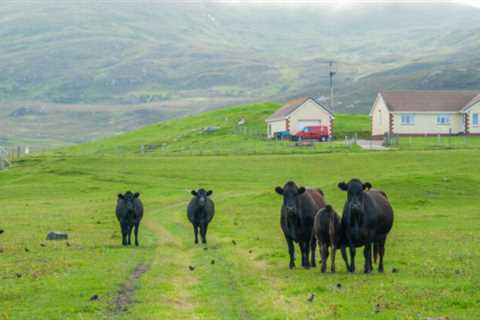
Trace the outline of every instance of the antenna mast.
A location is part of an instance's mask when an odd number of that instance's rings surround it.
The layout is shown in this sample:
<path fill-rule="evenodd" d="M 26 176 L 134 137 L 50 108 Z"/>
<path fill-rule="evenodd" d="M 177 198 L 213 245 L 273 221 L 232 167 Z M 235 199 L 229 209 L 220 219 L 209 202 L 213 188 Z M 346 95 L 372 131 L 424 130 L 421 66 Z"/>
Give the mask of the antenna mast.
<path fill-rule="evenodd" d="M 335 61 L 330 61 L 329 63 L 329 67 L 330 85 L 330 109 L 332 113 L 335 113 L 334 94 L 334 77 L 336 74 L 336 65 Z"/>

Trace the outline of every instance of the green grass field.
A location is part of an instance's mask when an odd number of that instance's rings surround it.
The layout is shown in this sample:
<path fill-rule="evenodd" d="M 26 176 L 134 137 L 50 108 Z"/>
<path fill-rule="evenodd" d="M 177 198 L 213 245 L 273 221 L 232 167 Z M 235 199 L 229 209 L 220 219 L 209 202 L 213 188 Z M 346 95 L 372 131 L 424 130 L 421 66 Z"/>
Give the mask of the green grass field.
<path fill-rule="evenodd" d="M 240 115 L 246 117 L 251 132 L 263 127 L 262 118 L 274 105 L 264 105 L 227 109 L 163 123 L 109 139 L 20 159 L 10 170 L 0 173 L 0 228 L 5 231 L 0 237 L 0 319 L 425 319 L 429 318 L 476 319 L 480 313 L 480 255 L 479 214 L 477 188 L 480 178 L 474 159 L 480 155 L 480 150 L 400 150 L 381 152 L 365 152 L 336 143 L 319 145 L 314 153 L 286 145 L 269 155 L 269 142 L 250 135 L 240 142 L 242 135 L 233 124 Z M 387 242 L 384 274 L 347 274 L 343 262 L 338 258 L 337 274 L 321 274 L 319 270 L 288 269 L 288 253 L 279 224 L 280 197 L 273 192 L 274 187 L 292 179 L 303 185 L 322 187 L 328 200 L 339 212 L 346 195 L 336 188 L 337 182 L 358 176 L 387 192 L 395 210 L 395 224 Z M 129 190 L 141 192 L 146 214 L 140 229 L 140 247 L 124 248 L 120 246 L 120 232 L 114 213 L 117 192 Z M 192 228 L 186 217 L 186 205 L 190 198 L 189 190 L 202 186 L 213 190 L 217 211 L 209 230 L 207 246 L 194 245 Z M 125 284 L 139 265 L 148 267 L 131 289 L 130 305 L 119 303 L 119 291 L 125 294 Z M 66 231 L 71 236 L 67 243 L 45 241 L 46 233 L 53 230 Z M 141 153 L 138 145 L 167 143 L 167 149 Z M 237 143 L 257 145 L 258 152 L 241 154 L 233 147 Z M 196 135 L 188 132 L 210 126 L 222 127 L 218 132 Z M 226 150 L 224 155 L 211 156 L 207 151 L 215 148 L 219 142 Z M 179 153 L 189 143 L 193 151 Z M 307 300 L 312 292 L 316 296 L 312 303 Z M 359 267 L 363 262 L 362 254 L 358 254 Z M 99 295 L 99 300 L 90 301 L 92 295 Z"/>

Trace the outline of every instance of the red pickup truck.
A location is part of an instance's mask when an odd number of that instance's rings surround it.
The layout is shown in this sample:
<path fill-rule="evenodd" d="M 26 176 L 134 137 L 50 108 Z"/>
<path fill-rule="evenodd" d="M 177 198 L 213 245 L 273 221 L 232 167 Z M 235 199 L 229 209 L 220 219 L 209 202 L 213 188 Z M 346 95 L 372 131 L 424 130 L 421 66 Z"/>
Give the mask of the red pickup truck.
<path fill-rule="evenodd" d="M 299 139 L 303 139 L 305 140 L 309 139 L 313 140 L 326 141 L 329 139 L 329 130 L 328 126 L 324 126 L 318 125 L 320 126 L 307 126 L 303 128 L 304 129 L 300 131 L 295 134 L 295 137 Z"/>

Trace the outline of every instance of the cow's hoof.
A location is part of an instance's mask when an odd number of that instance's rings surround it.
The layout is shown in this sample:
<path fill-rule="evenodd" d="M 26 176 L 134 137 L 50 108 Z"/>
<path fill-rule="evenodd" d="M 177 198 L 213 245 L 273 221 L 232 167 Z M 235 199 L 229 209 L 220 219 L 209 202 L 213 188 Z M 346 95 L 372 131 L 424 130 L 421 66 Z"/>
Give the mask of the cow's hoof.
<path fill-rule="evenodd" d="M 295 264 L 290 264 L 289 267 L 289 269 L 293 270 L 294 268 L 295 270 Z"/>
<path fill-rule="evenodd" d="M 331 268 L 331 272 L 334 273 L 336 272 L 335 268 Z"/>

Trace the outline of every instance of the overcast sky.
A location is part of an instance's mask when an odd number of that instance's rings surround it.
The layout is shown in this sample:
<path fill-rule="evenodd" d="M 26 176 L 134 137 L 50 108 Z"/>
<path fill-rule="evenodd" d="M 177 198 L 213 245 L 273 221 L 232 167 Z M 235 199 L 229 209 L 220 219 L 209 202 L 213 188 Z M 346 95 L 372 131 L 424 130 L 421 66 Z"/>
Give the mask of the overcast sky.
<path fill-rule="evenodd" d="M 453 3 L 471 6 L 473 7 L 480 8 L 480 0 L 401 0 L 403 1 L 397 0 L 217 0 L 217 2 L 237 4 L 247 3 L 258 4 L 292 5 L 305 4 L 313 4 L 326 5 L 339 8 L 353 8 L 356 6 L 363 4 L 374 4 L 397 3 L 419 3 L 438 4 Z"/>

